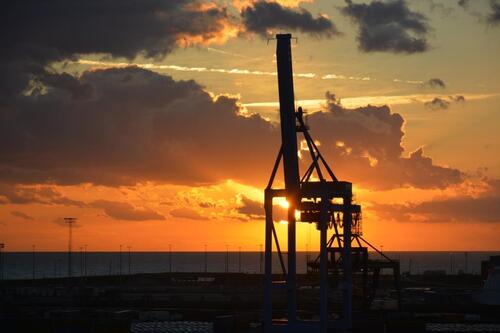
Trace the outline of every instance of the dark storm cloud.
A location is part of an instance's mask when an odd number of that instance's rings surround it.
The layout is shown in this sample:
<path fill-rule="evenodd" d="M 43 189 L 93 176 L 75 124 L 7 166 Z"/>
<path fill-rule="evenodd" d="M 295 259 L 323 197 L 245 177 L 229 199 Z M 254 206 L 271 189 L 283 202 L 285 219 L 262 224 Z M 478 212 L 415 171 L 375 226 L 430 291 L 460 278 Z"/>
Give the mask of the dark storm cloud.
<path fill-rule="evenodd" d="M 369 106 L 352 109 L 347 109 L 341 106 L 333 94 L 327 94 L 328 106 L 326 110 L 309 116 L 309 125 L 315 138 L 321 142 L 320 148 L 332 163 L 331 167 L 340 179 L 347 179 L 368 188 L 383 189 L 411 186 L 419 188 L 445 188 L 450 185 L 461 182 L 463 175 L 459 170 L 435 165 L 430 157 L 425 157 L 421 148 L 411 153 L 406 158 L 402 144 L 404 119 L 401 115 L 394 113 L 386 106 Z"/>
<path fill-rule="evenodd" d="M 495 25 L 500 24 L 500 1 L 496 0 L 490 0 L 490 5 L 491 11 L 487 18 L 487 21 L 492 24 Z"/>
<path fill-rule="evenodd" d="M 450 106 L 450 102 L 442 98 L 436 97 L 430 101 L 424 103 L 424 105 L 428 108 L 432 110 L 446 110 Z"/>
<path fill-rule="evenodd" d="M 24 90 L 32 80 L 46 74 L 46 65 L 54 61 L 59 61 L 71 58 L 77 55 L 99 53 L 130 58 L 140 53 L 150 57 L 161 56 L 170 53 L 180 42 L 189 44 L 192 37 L 201 43 L 222 36 L 229 18 L 225 8 L 205 8 L 200 6 L 200 2 L 195 0 L 125 0 L 121 1 L 111 0 L 83 0 L 65 1 L 9 0 L 2 3 L 0 14 L 0 41 L 2 48 L 0 55 L 0 98 L 14 97 Z M 64 83 L 58 77 L 60 84 L 73 84 L 70 78 Z M 51 77 L 39 78 L 50 81 Z"/>
<path fill-rule="evenodd" d="M 27 214 L 20 211 L 11 211 L 11 215 L 12 215 L 25 220 L 34 220 L 34 218 Z"/>
<path fill-rule="evenodd" d="M 105 53 L 115 56 L 134 57 L 137 53 L 142 52 L 149 56 L 163 55 L 171 51 L 179 39 L 195 36 L 208 40 L 223 29 L 221 19 L 227 19 L 227 14 L 224 8 L 213 7 L 205 9 L 199 6 L 200 1 L 186 0 L 172 0 L 168 1 L 158 0 L 75 0 L 71 1 L 57 0 L 53 1 L 19 0 L 20 1 L 5 1 L 0 15 L 2 31 L 0 35 L 5 48 L 10 49 L 29 51 L 41 60 L 49 60 L 60 57 L 68 57 L 76 54 Z"/>
<path fill-rule="evenodd" d="M 93 92 L 86 98 L 74 99 L 74 91 L 61 86 L 49 87 L 46 93 L 23 96 L 17 104 L 4 108 L 0 116 L 0 176 L 2 180 L 14 183 L 47 183 L 68 184 L 90 183 L 112 185 L 134 184 L 146 179 L 179 184 L 199 184 L 216 182 L 227 178 L 255 180 L 266 176 L 254 173 L 257 163 L 254 153 L 259 151 L 259 161 L 270 164 L 277 149 L 279 136 L 271 124 L 258 116 L 241 116 L 236 98 L 221 96 L 215 99 L 194 81 L 174 81 L 170 77 L 134 67 L 88 72 L 78 79 L 80 85 Z"/>
<path fill-rule="evenodd" d="M 89 207 L 93 207 L 102 209 L 107 216 L 114 219 L 119 220 L 135 221 L 158 220 L 165 220 L 165 217 L 152 210 L 148 208 L 139 208 L 135 207 L 128 203 L 104 200 L 98 200 L 91 203 Z"/>
<path fill-rule="evenodd" d="M 355 4 L 350 0 L 346 0 L 346 6 L 342 9 L 342 13 L 352 19 L 359 27 L 357 39 L 358 39 L 360 51 L 369 52 L 381 52 L 404 53 L 410 54 L 413 53 L 423 52 L 429 49 L 427 38 L 429 27 L 427 23 L 427 19 L 423 14 L 412 11 L 408 8 L 406 1 L 402 0 L 396 0 L 384 2 L 380 1 L 373 1 L 367 4 Z"/>
<path fill-rule="evenodd" d="M 403 205 L 374 204 L 370 209 L 379 216 L 384 218 L 397 220 L 401 222 L 417 221 L 428 222 L 472 222 L 495 223 L 500 223 L 500 180 L 492 180 L 490 183 L 490 190 L 484 193 L 479 197 L 463 196 L 436 199 L 419 203 L 411 203 Z"/>
<path fill-rule="evenodd" d="M 339 34 L 339 32 L 331 20 L 322 16 L 313 17 L 311 13 L 305 9 L 301 8 L 289 8 L 281 6 L 279 3 L 273 2 L 259 1 L 249 6 L 245 7 L 241 12 L 243 23 L 247 31 L 253 32 L 265 37 L 269 36 L 270 32 L 283 29 L 296 30 L 318 36 L 326 36 L 330 37 Z"/>
<path fill-rule="evenodd" d="M 436 78 L 432 78 L 430 79 L 423 84 L 432 88 L 439 88 L 443 89 L 446 88 L 446 84 L 445 83 L 442 79 Z"/>

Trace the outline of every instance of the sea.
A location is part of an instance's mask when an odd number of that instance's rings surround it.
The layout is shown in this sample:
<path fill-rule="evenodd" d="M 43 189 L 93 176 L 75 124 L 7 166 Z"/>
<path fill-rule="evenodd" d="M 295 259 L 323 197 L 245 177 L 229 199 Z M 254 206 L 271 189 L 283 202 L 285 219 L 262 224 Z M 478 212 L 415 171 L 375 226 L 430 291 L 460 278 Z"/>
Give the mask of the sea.
<path fill-rule="evenodd" d="M 2 252 L 0 258 L 0 279 L 34 279 L 74 276 L 88 276 L 121 275 L 144 273 L 177 272 L 225 272 L 262 273 L 264 268 L 263 253 L 259 252 L 130 252 L 126 251 L 118 252 L 80 252 L 71 252 L 71 273 L 68 268 L 69 257 L 68 252 Z M 449 251 L 433 252 L 407 252 L 389 251 L 383 253 L 393 259 L 400 261 L 401 272 L 408 272 L 412 274 L 420 274 L 426 271 L 443 271 L 447 274 L 457 274 L 461 273 L 480 274 L 481 268 L 481 261 L 488 260 L 489 256 L 500 255 L 500 251 L 480 252 L 453 252 Z M 315 259 L 318 254 L 311 252 L 297 252 L 297 273 L 306 273 L 306 261 Z M 280 272 L 280 264 L 276 254 L 274 254 L 273 263 L 273 270 Z M 368 255 L 374 259 L 381 259 L 380 253 L 372 252 Z M 287 258 L 284 253 L 285 264 Z"/>

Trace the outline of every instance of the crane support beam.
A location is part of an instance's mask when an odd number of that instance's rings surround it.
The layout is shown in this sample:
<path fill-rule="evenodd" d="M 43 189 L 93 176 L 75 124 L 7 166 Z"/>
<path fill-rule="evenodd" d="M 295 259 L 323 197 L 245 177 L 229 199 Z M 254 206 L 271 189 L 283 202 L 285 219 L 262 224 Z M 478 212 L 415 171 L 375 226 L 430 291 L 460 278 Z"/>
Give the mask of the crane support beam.
<path fill-rule="evenodd" d="M 291 34 L 276 34 L 277 42 L 277 48 L 276 52 L 280 109 L 280 116 L 282 143 L 283 162 L 285 186 L 287 192 L 288 210 L 288 253 L 287 288 L 288 319 L 291 324 L 296 320 L 296 309 L 297 305 L 296 290 L 296 231 L 295 208 L 298 203 L 298 193 L 300 186 L 300 180 L 298 160 L 298 151 L 294 95 L 291 44 Z"/>
<path fill-rule="evenodd" d="M 276 52 L 277 62 L 278 84 L 280 109 L 280 116 L 283 156 L 284 176 L 286 190 L 292 193 L 298 191 L 300 184 L 297 146 L 297 141 L 296 124 L 292 66 L 291 43 L 291 34 L 276 34 L 277 42 L 277 48 Z"/>

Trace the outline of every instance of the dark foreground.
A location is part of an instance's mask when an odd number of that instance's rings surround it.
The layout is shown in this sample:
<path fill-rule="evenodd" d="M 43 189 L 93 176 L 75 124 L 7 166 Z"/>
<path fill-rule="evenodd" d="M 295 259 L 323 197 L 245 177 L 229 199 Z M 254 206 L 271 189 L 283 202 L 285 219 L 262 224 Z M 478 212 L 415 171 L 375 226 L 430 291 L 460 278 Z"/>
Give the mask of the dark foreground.
<path fill-rule="evenodd" d="M 124 276 L 114 276 L 6 281 L 0 282 L 0 332 L 54 332 L 58 333 L 139 332 L 261 332 L 263 289 L 263 277 L 258 274 L 214 273 L 161 273 Z M 370 300 L 354 298 L 354 332 L 500 332 L 500 309 L 481 305 L 475 301 L 483 282 L 480 276 L 463 275 L 444 275 L 404 276 L 401 281 L 402 287 L 400 307 L 389 277 L 381 277 L 380 287 Z M 319 306 L 319 292 L 314 283 L 316 277 L 304 274 L 299 276 L 299 316 L 310 321 L 316 319 Z M 286 300 L 283 294 L 278 294 L 274 301 L 275 317 L 285 316 Z M 329 296 L 335 317 L 337 292 L 333 290 Z"/>

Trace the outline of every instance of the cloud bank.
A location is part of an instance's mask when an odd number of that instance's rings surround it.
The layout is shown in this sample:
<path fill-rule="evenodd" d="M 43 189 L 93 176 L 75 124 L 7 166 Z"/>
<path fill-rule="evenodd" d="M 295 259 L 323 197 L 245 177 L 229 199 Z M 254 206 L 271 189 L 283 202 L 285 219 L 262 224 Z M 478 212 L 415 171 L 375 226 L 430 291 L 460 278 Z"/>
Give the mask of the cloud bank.
<path fill-rule="evenodd" d="M 158 220 L 163 220 L 166 218 L 153 210 L 148 208 L 141 208 L 135 207 L 128 203 L 122 202 L 113 201 L 105 200 L 96 200 L 90 204 L 91 207 L 98 208 L 102 209 L 107 216 L 116 220 L 135 221 Z"/>
<path fill-rule="evenodd" d="M 463 222 L 500 223 L 500 180 L 489 180 L 490 188 L 479 196 L 460 196 L 444 198 L 438 198 L 433 200 L 416 203 L 410 203 L 402 205 L 380 204 L 376 204 L 369 209 L 383 218 L 396 220 L 402 222 L 427 222 L 431 223 L 450 222 Z"/>
<path fill-rule="evenodd" d="M 255 33 L 264 37 L 270 36 L 273 32 L 277 32 L 281 30 L 290 29 L 318 36 L 322 36 L 331 37 L 340 33 L 330 19 L 324 16 L 320 16 L 314 17 L 310 12 L 303 8 L 290 8 L 283 6 L 276 2 L 258 1 L 249 6 L 243 8 L 241 12 L 243 23 L 247 31 Z"/>
<path fill-rule="evenodd" d="M 369 188 L 385 189 L 410 186 L 420 188 L 445 188 L 450 185 L 462 182 L 463 174 L 457 169 L 435 165 L 430 157 L 425 156 L 422 148 L 412 151 L 407 158 L 402 145 L 404 119 L 400 114 L 392 113 L 388 106 L 368 106 L 351 109 L 344 108 L 334 94 L 327 94 L 327 106 L 324 111 L 313 114 L 308 118 L 313 137 L 321 142 L 320 148 L 326 155 L 338 177 Z"/>
<path fill-rule="evenodd" d="M 112 186 L 129 185 L 147 181 L 188 185 L 212 184 L 229 179 L 260 186 L 265 183 L 279 146 L 280 135 L 276 125 L 256 115 L 244 113 L 236 98 L 228 96 L 213 96 L 193 81 L 174 81 L 168 76 L 133 67 L 89 71 L 77 78 L 62 74 L 53 76 L 43 92 L 35 92 L 20 99 L 17 104 L 3 108 L 0 130 L 0 182 L 14 184 L 54 183 L 64 185 L 89 183 Z M 404 119 L 386 106 L 369 106 L 353 109 L 343 108 L 333 94 L 327 96 L 327 109 L 309 116 L 313 136 L 319 140 L 339 177 L 373 188 L 391 188 L 403 186 L 426 188 L 442 188 L 460 181 L 462 176 L 459 170 L 434 165 L 431 159 L 418 150 L 405 157 L 402 142 Z"/>
<path fill-rule="evenodd" d="M 346 0 L 346 6 L 342 9 L 342 13 L 358 25 L 358 37 L 357 35 L 359 49 L 364 52 L 383 52 L 412 54 L 427 51 L 430 47 L 427 40 L 427 36 L 430 29 L 427 22 L 427 18 L 423 14 L 410 10 L 405 0 L 396 0 L 385 2 L 375 0 L 369 3 L 355 4 L 350 0 Z"/>
<path fill-rule="evenodd" d="M 109 185 L 133 184 L 146 180 L 186 184 L 212 183 L 229 178 L 239 179 L 245 174 L 252 175 L 257 162 L 249 152 L 260 150 L 261 161 L 272 163 L 274 150 L 279 148 L 273 125 L 256 115 L 246 116 L 242 114 L 236 98 L 225 96 L 215 97 L 206 92 L 195 81 L 174 81 L 169 77 L 138 68 L 131 67 L 87 72 L 79 78 L 70 77 L 71 84 L 67 85 L 68 76 L 64 74 L 53 76 L 45 93 L 35 93 L 24 97 L 16 104 L 3 109 L 0 125 L 0 175 L 2 181 L 14 183 L 47 183 L 68 184 L 89 183 Z M 251 177 L 245 177 L 247 181 L 256 180 Z"/>

